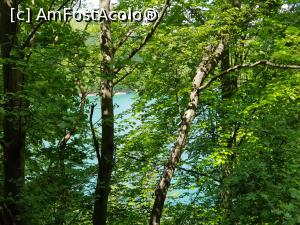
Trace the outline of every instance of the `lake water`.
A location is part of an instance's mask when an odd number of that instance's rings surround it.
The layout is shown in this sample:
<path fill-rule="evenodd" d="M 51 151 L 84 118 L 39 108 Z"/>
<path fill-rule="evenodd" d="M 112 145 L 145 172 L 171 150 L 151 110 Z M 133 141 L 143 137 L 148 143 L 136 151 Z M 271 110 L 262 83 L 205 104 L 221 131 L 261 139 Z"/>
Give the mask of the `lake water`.
<path fill-rule="evenodd" d="M 128 93 L 130 94 L 115 95 L 113 101 L 114 99 L 114 111 L 116 118 L 115 122 L 115 126 L 116 128 L 122 123 L 122 119 L 121 119 L 117 116 L 126 111 L 126 110 L 130 110 L 134 100 L 134 94 L 132 93 Z M 180 189 L 169 191 L 168 196 L 178 197 L 180 198 L 176 200 L 182 203 L 187 203 L 191 202 L 193 198 L 198 195 L 198 187 L 193 190 L 192 190 L 187 187 L 187 189 Z M 100 103 L 100 98 L 96 96 L 92 96 L 88 98 L 92 102 L 96 104 L 93 120 L 94 124 L 95 123 L 100 120 L 101 113 L 100 110 L 101 110 Z M 123 134 L 130 130 L 135 128 L 130 128 L 125 131 L 121 131 L 121 132 L 116 131 L 116 134 Z M 129 111 L 129 114 L 124 115 L 123 118 L 129 119 L 131 115 L 131 111 Z M 191 195 L 183 197 L 179 197 L 183 192 L 187 193 L 187 192 Z M 137 119 L 132 118 L 137 125 L 141 122 L 137 121 L 135 120 Z M 182 157 L 183 159 L 187 157 L 188 156 L 184 153 Z M 176 174 L 172 182 L 172 183 L 176 182 Z M 182 166 L 188 169 L 190 169 L 183 164 Z M 171 200 L 167 198 L 167 203 Z M 170 151 L 171 149 L 173 145 L 170 145 Z M 92 162 L 96 164 L 96 160 Z"/>
<path fill-rule="evenodd" d="M 114 100 L 114 112 L 116 117 L 127 110 L 131 109 L 131 106 L 133 102 L 134 95 L 133 93 L 130 93 L 126 94 L 114 95 L 113 102 Z M 101 111 L 100 113 L 101 108 L 100 103 L 100 98 L 97 96 L 90 96 L 89 99 L 89 101 L 94 103 L 98 105 L 96 105 L 93 117 L 93 122 L 96 122 L 100 120 L 101 116 Z M 117 118 L 116 123 L 121 122 Z"/>

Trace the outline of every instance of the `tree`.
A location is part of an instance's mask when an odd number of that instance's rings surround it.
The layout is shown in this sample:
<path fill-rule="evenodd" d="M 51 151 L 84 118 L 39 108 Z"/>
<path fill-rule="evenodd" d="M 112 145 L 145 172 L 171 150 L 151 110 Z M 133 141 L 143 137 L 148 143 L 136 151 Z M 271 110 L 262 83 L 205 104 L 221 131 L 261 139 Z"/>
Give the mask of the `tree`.
<path fill-rule="evenodd" d="M 211 46 L 208 46 L 208 53 L 204 54 L 204 56 L 193 81 L 193 87 L 192 91 L 190 95 L 190 100 L 186 111 L 182 118 L 181 124 L 178 137 L 172 151 L 172 154 L 164 170 L 164 172 L 155 191 L 155 199 L 150 218 L 149 224 L 160 224 L 160 220 L 162 213 L 162 211 L 169 186 L 170 186 L 172 177 L 175 169 L 179 161 L 186 143 L 187 138 L 191 124 L 195 116 L 195 112 L 198 105 L 198 93 L 199 89 L 205 89 L 214 79 L 205 84 L 203 84 L 203 81 L 208 75 L 217 63 L 226 55 L 225 50 L 228 46 L 228 40 L 224 41 L 224 38 L 221 39 L 218 46 L 213 54 L 210 53 Z M 228 147 L 232 147 L 235 138 L 237 130 L 233 134 L 229 139 Z M 223 88 L 225 84 L 226 85 L 226 89 L 232 91 L 228 89 L 228 85 L 233 85 L 230 79 L 230 84 L 223 78 L 226 84 L 223 81 Z M 232 94 L 227 91 L 223 92 L 223 96 L 228 97 Z M 223 196 L 224 200 L 223 201 L 227 202 L 228 196 Z M 235 4 L 236 2 L 232 5 L 240 7 L 240 4 Z M 225 167 L 225 175 L 229 173 Z M 298 68 L 298 66 L 292 66 L 289 68 Z M 225 207 L 227 207 L 228 203 L 225 203 Z M 271 65 L 273 63 L 268 63 Z M 227 55 L 228 58 L 228 52 Z"/>
<path fill-rule="evenodd" d="M 12 24 L 9 13 L 12 8 L 18 8 L 18 1 L 1 1 L 0 9 L 1 13 L 0 23 L 1 25 L 1 53 L 4 60 L 2 67 L 3 72 L 4 95 L 6 99 L 4 106 L 5 113 L 3 121 L 3 139 L 2 143 L 4 152 L 3 156 L 4 166 L 4 194 L 5 200 L 2 204 L 2 213 L 3 218 L 1 219 L 3 224 L 25 224 L 25 221 L 21 220 L 22 212 L 22 207 L 19 201 L 24 181 L 24 159 L 25 143 L 24 122 L 24 118 L 22 115 L 25 103 L 21 96 L 24 77 L 17 64 L 17 60 L 22 59 L 22 54 L 17 47 L 18 22 Z"/>
<path fill-rule="evenodd" d="M 98 163 L 98 174 L 95 195 L 95 201 L 93 217 L 93 221 L 94 225 L 104 224 L 105 225 L 107 220 L 107 210 L 108 198 L 110 190 L 110 183 L 113 166 L 113 159 L 115 150 L 114 133 L 114 123 L 113 100 L 113 88 L 115 84 L 119 82 L 119 80 L 114 81 L 117 73 L 125 66 L 114 69 L 113 64 L 112 63 L 117 50 L 113 45 L 112 40 L 111 21 L 102 20 L 101 25 L 101 48 L 102 58 L 100 91 L 101 101 L 101 144 L 100 149 L 96 147 L 96 152 Z M 147 34 L 142 42 L 137 47 L 132 49 L 127 58 L 126 61 L 132 59 L 143 47 L 151 37 L 155 31 L 164 15 L 170 2 L 166 0 L 162 11 L 161 15 Z M 111 11 L 111 1 L 107 0 L 100 0 L 100 7 L 108 13 Z M 116 46 L 119 48 L 126 42 L 126 39 Z"/>
<path fill-rule="evenodd" d="M 299 3 L 295 1 L 174 1 L 161 5 L 159 19 L 155 23 L 119 22 L 102 21 L 83 23 L 73 21 L 35 21 L 31 24 L 19 23 L 16 38 L 8 56 L 1 56 L 1 69 L 11 66 L 11 71 L 19 71 L 22 77 L 14 76 L 20 84 L 13 95 L 6 92 L 5 83 L 0 83 L 4 95 L 1 101 L 0 117 L 4 120 L 12 117 L 11 126 L 1 126 L 0 131 L 4 150 L 8 130 L 22 119 L 24 159 L 11 158 L 11 163 L 25 164 L 21 183 L 10 182 L 19 189 L 14 198 L 7 198 L 7 189 L 1 188 L 1 224 L 26 223 L 31 225 L 50 224 L 72 224 L 76 225 L 105 224 L 177 224 L 297 224 L 299 207 L 299 156 L 299 117 L 298 101 L 299 91 Z M 30 7 L 34 16 L 40 7 L 48 10 L 60 10 L 64 7 L 82 7 L 86 2 L 66 1 L 52 1 L 34 2 L 26 0 L 19 3 L 20 9 Z M 154 1 L 121 1 L 117 4 L 102 0 L 102 4 L 108 10 L 144 9 L 153 5 Z M 132 108 L 119 114 L 118 100 L 127 99 Z M 0 185 L 4 187 L 8 175 L 3 162 L 0 166 Z M 22 105 L 16 104 L 14 108 L 7 108 L 9 100 L 21 100 Z M 115 94 L 119 90 L 129 90 L 131 94 L 120 96 Z M 4 162 L 6 152 L 1 150 L 0 159 Z M 1 41 L 1 48 L 9 43 Z M 11 136 L 15 142 L 19 136 Z M 19 211 L 10 211 L 8 206 Z"/>

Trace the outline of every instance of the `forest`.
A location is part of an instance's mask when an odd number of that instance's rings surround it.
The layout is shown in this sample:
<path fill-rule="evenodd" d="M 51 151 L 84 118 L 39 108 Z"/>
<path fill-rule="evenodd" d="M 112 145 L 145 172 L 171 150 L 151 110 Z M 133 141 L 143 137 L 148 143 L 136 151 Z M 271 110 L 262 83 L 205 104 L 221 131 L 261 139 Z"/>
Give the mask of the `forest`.
<path fill-rule="evenodd" d="M 0 87 L 1 91 L 0 106 L 0 225 L 243 225 L 300 225 L 300 2 L 296 0 L 65 0 L 0 0 Z M 116 16 L 136 15 L 138 21 L 128 18 L 123 19 L 101 18 L 81 21 L 70 15 L 72 11 L 98 10 Z M 64 19 L 34 18 L 43 11 L 57 17 L 62 12 L 70 12 Z M 147 8 L 156 15 L 156 19 L 147 18 Z M 132 15 L 132 10 L 141 12 Z"/>

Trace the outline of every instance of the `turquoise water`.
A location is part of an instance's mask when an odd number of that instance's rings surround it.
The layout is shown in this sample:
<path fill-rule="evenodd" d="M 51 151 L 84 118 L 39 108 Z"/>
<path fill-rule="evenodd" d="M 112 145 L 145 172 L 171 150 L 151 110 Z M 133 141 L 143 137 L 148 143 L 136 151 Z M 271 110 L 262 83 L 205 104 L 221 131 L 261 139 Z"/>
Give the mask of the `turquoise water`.
<path fill-rule="evenodd" d="M 119 115 L 127 110 L 130 110 L 133 102 L 134 94 L 132 93 L 128 93 L 128 94 L 116 95 L 115 94 L 113 99 L 114 103 L 114 112 L 116 119 L 116 125 L 121 122 L 121 119 L 117 117 L 119 116 Z M 100 109 L 101 111 L 100 98 L 97 96 L 90 96 L 89 99 L 90 103 L 91 102 L 98 105 L 96 105 L 93 117 L 93 122 L 95 123 L 99 121 L 100 121 L 101 115 Z M 123 118 L 129 118 L 130 115 L 128 115 Z"/>
<path fill-rule="evenodd" d="M 132 114 L 131 107 L 134 100 L 134 93 L 128 93 L 130 94 L 116 95 L 114 97 L 114 111 L 116 119 L 115 120 L 115 127 L 118 128 L 121 124 L 126 125 L 126 122 L 123 121 L 123 119 L 128 119 L 136 123 L 137 126 L 141 122 L 131 117 Z M 186 203 L 190 202 L 197 196 L 199 191 L 198 188 L 192 189 L 191 190 L 188 186 L 187 189 L 175 189 L 169 191 L 168 196 L 176 199 L 177 197 L 177 202 Z M 96 123 L 100 121 L 101 116 L 100 97 L 96 96 L 89 97 L 89 101 L 97 104 L 94 111 L 93 122 Z M 128 131 L 135 128 L 131 127 L 121 131 L 117 129 L 115 133 L 121 135 L 119 134 L 124 134 Z M 126 110 L 130 110 L 121 118 L 119 116 L 120 114 L 125 112 Z M 184 192 L 190 194 L 187 196 L 181 197 Z M 167 202 L 174 203 L 174 202 L 167 197 Z M 176 174 L 172 182 L 172 183 L 176 183 Z M 184 159 L 188 156 L 184 153 L 182 157 Z M 96 159 L 91 162 L 96 164 Z M 189 168 L 183 164 L 182 167 Z M 173 145 L 170 145 L 170 150 L 171 150 Z M 99 125 L 97 129 L 100 129 Z"/>

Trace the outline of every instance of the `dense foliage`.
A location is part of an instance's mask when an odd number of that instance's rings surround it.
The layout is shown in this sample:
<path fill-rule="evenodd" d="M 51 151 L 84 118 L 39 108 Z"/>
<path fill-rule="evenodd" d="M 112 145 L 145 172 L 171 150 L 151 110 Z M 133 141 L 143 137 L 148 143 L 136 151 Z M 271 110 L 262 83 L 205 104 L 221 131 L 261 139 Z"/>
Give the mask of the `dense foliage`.
<path fill-rule="evenodd" d="M 225 55 L 206 79 L 213 81 L 199 92 L 199 103 L 180 162 L 173 177 L 164 207 L 161 223 L 166 225 L 213 224 L 300 224 L 300 192 L 300 73 L 299 69 L 300 61 L 300 5 L 298 1 L 271 0 L 265 1 L 237 1 L 242 5 L 233 7 L 232 1 L 176 0 L 171 2 L 167 12 L 151 38 L 131 59 L 126 56 L 141 43 L 154 23 L 116 22 L 111 24 L 112 38 L 115 54 L 110 66 L 114 70 L 122 68 L 112 79 L 118 81 L 113 92 L 124 91 L 133 93 L 131 109 L 115 115 L 115 148 L 108 206 L 107 224 L 114 225 L 148 224 L 156 188 L 169 158 L 188 104 L 192 83 L 207 46 L 214 48 L 222 35 L 229 37 Z M 71 20 L 67 22 L 21 23 L 17 35 L 17 41 L 9 59 L 0 57 L 2 76 L 6 63 L 13 63 L 24 76 L 21 90 L 14 93 L 7 92 L 4 79 L 0 86 L 2 90 L 0 116 L 3 121 L 8 114 L 16 118 L 22 117 L 25 131 L 25 181 L 17 201 L 22 210 L 23 220 L 30 225 L 93 224 L 93 212 L 98 165 L 97 156 L 97 144 L 101 143 L 101 121 L 99 97 L 90 96 L 94 94 L 99 95 L 102 81 L 108 78 L 103 72 L 103 53 L 100 49 L 100 26 L 97 22 L 79 23 Z M 5 178 L 4 163 L 5 129 L 1 126 L 0 176 L 0 224 L 5 213 L 7 198 L 3 187 Z M 33 14 L 39 7 L 57 9 L 64 5 L 79 7 L 75 1 L 33 1 L 25 0 L 20 3 L 20 8 L 33 7 Z M 121 1 L 113 7 L 119 10 L 129 7 L 143 9 L 153 5 L 162 10 L 162 1 Z M 10 94 L 23 100 L 24 107 L 9 112 L 5 105 Z M 266 64 L 250 65 L 262 59 L 274 64 Z M 38 26 L 37 30 L 25 46 L 29 34 Z M 237 65 L 245 65 L 227 73 L 223 72 Z"/>

